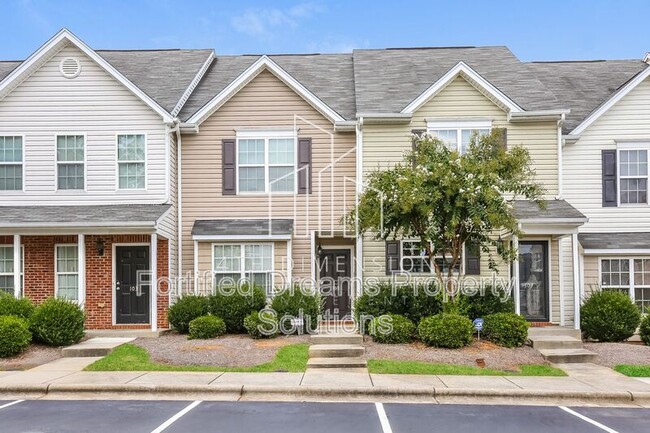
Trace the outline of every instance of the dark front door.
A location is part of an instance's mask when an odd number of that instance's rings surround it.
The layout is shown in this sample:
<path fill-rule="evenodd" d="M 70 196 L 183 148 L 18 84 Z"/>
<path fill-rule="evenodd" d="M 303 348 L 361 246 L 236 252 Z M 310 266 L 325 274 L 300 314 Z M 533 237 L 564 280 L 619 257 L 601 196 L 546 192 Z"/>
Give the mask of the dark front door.
<path fill-rule="evenodd" d="M 549 318 L 548 310 L 549 288 L 549 282 L 548 243 L 544 241 L 519 241 L 519 275 L 520 297 L 520 312 L 527 319 L 531 321 L 539 321 L 546 322 Z"/>
<path fill-rule="evenodd" d="M 325 319 L 334 320 L 340 320 L 348 317 L 351 312 L 351 290 L 352 286 L 351 271 L 351 255 L 349 250 L 323 250 L 319 260 L 319 284 L 320 292 L 324 300 L 324 310 L 323 314 Z"/>
<path fill-rule="evenodd" d="M 149 246 L 116 246 L 115 268 L 116 272 L 116 324 L 149 323 L 150 297 L 150 276 L 146 271 L 150 271 L 149 254 Z M 139 282 L 137 276 L 141 274 Z"/>

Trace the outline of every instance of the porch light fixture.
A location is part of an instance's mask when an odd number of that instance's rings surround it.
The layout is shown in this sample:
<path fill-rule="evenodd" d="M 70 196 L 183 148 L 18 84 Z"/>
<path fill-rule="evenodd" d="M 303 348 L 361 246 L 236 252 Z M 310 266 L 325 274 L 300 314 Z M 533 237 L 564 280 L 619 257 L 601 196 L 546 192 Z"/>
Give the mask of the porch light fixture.
<path fill-rule="evenodd" d="M 104 256 L 105 248 L 105 244 L 103 239 L 99 238 L 98 239 L 96 243 L 96 250 L 99 257 L 103 257 Z"/>
<path fill-rule="evenodd" d="M 317 253 L 318 257 L 322 257 L 323 255 L 323 249 L 321 245 L 322 244 L 318 244 L 317 249 Z"/>

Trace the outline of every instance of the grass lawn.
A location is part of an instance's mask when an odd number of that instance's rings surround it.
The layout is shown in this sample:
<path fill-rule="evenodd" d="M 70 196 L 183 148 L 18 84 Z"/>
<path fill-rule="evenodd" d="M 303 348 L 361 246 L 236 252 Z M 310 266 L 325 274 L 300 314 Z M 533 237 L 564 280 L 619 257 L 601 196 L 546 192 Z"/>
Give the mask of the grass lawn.
<path fill-rule="evenodd" d="M 388 374 L 417 374 L 440 375 L 472 375 L 495 376 L 567 376 L 562 370 L 546 365 L 521 365 L 519 372 L 497 370 L 470 366 L 446 364 L 438 364 L 415 361 L 383 360 L 368 360 L 368 366 L 371 373 Z"/>
<path fill-rule="evenodd" d="M 650 365 L 626 365 L 615 365 L 614 370 L 627 376 L 634 377 L 650 377 Z"/>
<path fill-rule="evenodd" d="M 85 371 L 157 371 L 220 372 L 305 372 L 308 356 L 308 344 L 299 344 L 288 345 L 279 349 L 275 357 L 271 362 L 249 367 L 230 367 L 174 365 L 152 362 L 147 351 L 139 346 L 128 344 L 120 346 L 107 356 L 86 367 Z"/>

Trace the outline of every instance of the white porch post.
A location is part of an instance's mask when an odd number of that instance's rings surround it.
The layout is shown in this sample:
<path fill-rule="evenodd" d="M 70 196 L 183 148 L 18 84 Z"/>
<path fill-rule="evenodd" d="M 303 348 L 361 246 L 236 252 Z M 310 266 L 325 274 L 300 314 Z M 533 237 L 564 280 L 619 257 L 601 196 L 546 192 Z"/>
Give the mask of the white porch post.
<path fill-rule="evenodd" d="M 293 266 L 292 253 L 292 241 L 291 239 L 287 241 L 286 274 L 286 287 L 292 287 L 292 270 Z"/>
<path fill-rule="evenodd" d="M 520 291 L 519 268 L 519 253 L 518 249 L 519 247 L 518 238 L 515 234 L 512 238 L 513 248 L 515 249 L 516 253 L 515 259 L 513 263 L 514 292 L 515 314 L 521 314 L 520 307 Z"/>
<path fill-rule="evenodd" d="M 194 252 L 193 257 L 194 255 L 193 264 L 194 275 L 193 282 L 193 291 L 195 295 L 199 294 L 198 288 L 199 280 L 199 266 L 198 268 L 199 252 L 198 241 L 194 240 Z"/>
<path fill-rule="evenodd" d="M 13 272 L 14 292 L 14 296 L 17 298 L 21 297 L 22 293 L 21 280 L 21 264 L 22 260 L 21 249 L 21 236 L 17 234 L 13 236 Z"/>
<path fill-rule="evenodd" d="M 151 274 L 150 288 L 151 304 L 151 331 L 157 331 L 157 298 L 158 282 L 157 259 L 157 234 L 154 232 L 151 236 L 150 246 Z"/>
<path fill-rule="evenodd" d="M 560 305 L 559 303 L 560 311 L 560 326 L 565 326 L 565 312 L 564 277 L 564 272 L 563 249 L 563 243 L 562 238 L 559 238 L 557 242 L 558 242 L 558 268 L 559 290 L 559 295 Z"/>
<path fill-rule="evenodd" d="M 85 234 L 77 234 L 78 240 L 78 270 L 79 280 L 78 284 L 79 292 L 79 304 L 83 306 L 85 304 L 86 294 L 86 279 L 85 256 Z"/>
<path fill-rule="evenodd" d="M 572 236 L 572 260 L 573 274 L 574 296 L 574 329 L 580 329 L 580 305 L 581 299 L 580 276 L 579 256 L 578 243 L 578 234 L 574 233 Z"/>

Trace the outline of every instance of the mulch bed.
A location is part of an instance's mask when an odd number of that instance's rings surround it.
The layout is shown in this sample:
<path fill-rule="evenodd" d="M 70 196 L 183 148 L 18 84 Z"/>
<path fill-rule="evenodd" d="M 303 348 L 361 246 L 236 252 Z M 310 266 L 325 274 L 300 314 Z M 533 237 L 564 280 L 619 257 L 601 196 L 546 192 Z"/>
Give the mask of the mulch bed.
<path fill-rule="evenodd" d="M 650 365 L 650 346 L 646 346 L 639 343 L 593 343 L 584 343 L 584 348 L 598 354 L 599 355 L 595 363 L 605 366 L 610 367 L 621 364 L 640 365 Z"/>
<path fill-rule="evenodd" d="M 32 344 L 27 350 L 19 355 L 8 358 L 0 358 L 0 370 L 26 370 L 55 360 L 61 357 L 61 348 Z"/>

